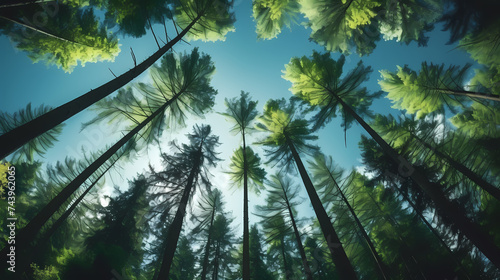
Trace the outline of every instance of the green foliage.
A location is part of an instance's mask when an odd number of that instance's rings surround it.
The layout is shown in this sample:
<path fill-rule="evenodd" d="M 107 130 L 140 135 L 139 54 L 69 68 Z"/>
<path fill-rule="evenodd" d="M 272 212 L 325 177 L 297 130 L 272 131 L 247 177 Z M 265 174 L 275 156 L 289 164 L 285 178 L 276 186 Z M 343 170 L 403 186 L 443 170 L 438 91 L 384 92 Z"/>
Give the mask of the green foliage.
<path fill-rule="evenodd" d="M 276 279 L 266 265 L 266 258 L 263 249 L 261 235 L 258 229 L 256 224 L 253 224 L 250 229 L 249 236 L 250 265 L 251 279 L 270 280 Z"/>
<path fill-rule="evenodd" d="M 219 40 L 224 41 L 227 33 L 234 31 L 234 26 L 235 18 L 233 13 L 229 11 L 232 7 L 234 1 L 222 0 L 175 0 L 175 18 L 178 25 L 184 29 L 194 20 L 199 16 L 201 16 L 196 22 L 186 36 L 187 40 L 217 41 Z"/>
<path fill-rule="evenodd" d="M 441 16 L 443 8 L 441 1 L 433 0 L 407 0 L 401 1 L 387 0 L 382 3 L 383 10 L 379 13 L 380 31 L 383 35 L 383 39 L 388 40 L 395 39 L 400 42 L 408 44 L 413 41 L 417 41 L 420 46 L 426 46 L 429 38 L 424 36 L 424 32 L 432 30 L 434 22 Z"/>
<path fill-rule="evenodd" d="M 43 29 L 44 30 L 32 27 L 27 29 L 23 26 L 16 23 L 7 26 L 3 33 L 9 36 L 17 49 L 27 52 L 31 60 L 35 63 L 43 61 L 48 65 L 55 65 L 70 74 L 79 63 L 83 66 L 88 62 L 113 61 L 120 51 L 118 41 L 104 26 L 100 24 L 92 9 L 76 9 L 63 5 L 59 5 L 59 9 L 56 17 L 50 17 Z M 33 16 L 29 14 L 21 14 L 19 17 L 27 16 L 32 18 Z"/>
<path fill-rule="evenodd" d="M 372 113 L 369 109 L 373 98 L 379 97 L 380 93 L 369 94 L 366 87 L 361 88 L 361 83 L 367 80 L 372 70 L 370 66 L 366 67 L 360 61 L 353 70 L 342 77 L 343 70 L 342 69 L 345 63 L 345 56 L 342 56 L 336 61 L 331 58 L 330 53 L 321 54 L 313 50 L 312 59 L 305 56 L 301 58 L 293 57 L 285 67 L 282 77 L 292 83 L 290 90 L 294 95 L 298 97 L 314 108 L 319 107 L 320 111 L 312 118 L 313 122 L 313 129 L 316 130 L 323 126 L 338 114 L 339 109 L 339 103 L 337 98 L 341 98 L 346 104 L 355 109 L 358 115 L 371 117 Z M 343 109 L 342 114 L 344 121 L 343 127 L 348 128 L 354 120 L 353 116 L 347 115 Z"/>
<path fill-rule="evenodd" d="M 146 29 L 149 29 L 149 24 L 162 23 L 165 18 L 171 18 L 171 11 L 166 4 L 171 1 L 161 0 L 107 0 L 97 5 L 100 8 L 106 10 L 106 22 L 112 25 L 116 24 L 120 27 L 119 32 L 138 38 L 146 34 Z"/>
<path fill-rule="evenodd" d="M 266 172 L 261 166 L 260 157 L 255 153 L 251 147 L 246 147 L 245 151 L 246 153 L 246 163 L 245 165 L 243 154 L 243 147 L 240 147 L 234 152 L 230 162 L 229 167 L 230 171 L 225 172 L 230 175 L 231 181 L 241 187 L 244 179 L 245 170 L 246 168 L 246 174 L 250 182 L 249 186 L 253 188 L 255 192 L 260 193 L 260 188 L 262 188 Z"/>
<path fill-rule="evenodd" d="M 308 122 L 304 119 L 295 116 L 297 108 L 292 100 L 288 105 L 285 99 L 276 100 L 270 99 L 265 105 L 263 115 L 258 118 L 257 129 L 267 132 L 268 136 L 257 143 L 263 145 L 269 159 L 266 163 L 274 163 L 285 167 L 291 171 L 293 164 L 293 157 L 287 139 L 292 143 L 297 151 L 310 154 L 317 150 L 317 147 L 306 143 L 310 140 L 316 140 L 318 136 L 311 135 L 312 131 L 308 128 Z"/>
<path fill-rule="evenodd" d="M 165 128 L 173 128 L 184 127 L 188 113 L 199 116 L 210 110 L 213 105 L 217 91 L 209 85 L 216 68 L 208 55 L 200 54 L 196 47 L 190 54 L 185 53 L 176 56 L 172 53 L 168 53 L 162 58 L 160 66 L 153 66 L 150 72 L 152 84 L 138 83 L 136 86 L 138 93 L 131 88 L 120 89 L 116 96 L 106 98 L 96 103 L 93 109 L 99 112 L 95 118 L 85 123 L 83 127 L 106 120 L 110 123 L 115 122 L 132 125 L 127 129 L 132 129 L 158 110 L 162 110 L 159 115 L 146 125 L 142 133 L 141 138 L 143 144 L 148 144 L 158 140 Z"/>
<path fill-rule="evenodd" d="M 275 38 L 280 34 L 283 27 L 285 26 L 290 28 L 291 24 L 297 23 L 298 15 L 299 17 L 300 6 L 297 0 L 252 0 L 253 13 L 253 17 L 256 22 L 256 27 L 257 37 L 260 39 L 271 39 Z"/>
<path fill-rule="evenodd" d="M 62 131 L 64 124 L 60 124 L 47 132 L 35 138 L 18 150 L 12 155 L 12 161 L 17 162 L 28 161 L 33 162 L 35 154 L 36 155 L 43 157 L 46 151 L 53 146 Z M 2 112 L 0 112 L 0 135 L 5 133 L 30 121 L 48 112 L 52 109 L 51 107 L 42 105 L 38 108 L 32 109 L 31 104 L 29 102 L 25 109 L 21 109 L 13 114 Z"/>
<path fill-rule="evenodd" d="M 463 67 L 455 66 L 451 66 L 447 69 L 444 68 L 444 64 L 440 65 L 428 64 L 424 62 L 419 74 L 412 70 L 407 66 L 402 67 L 398 66 L 398 72 L 392 72 L 385 70 L 380 71 L 382 79 L 378 81 L 382 89 L 388 93 L 387 98 L 393 102 L 393 108 L 406 110 L 410 114 L 417 113 L 417 118 L 421 118 L 426 115 L 435 112 L 443 113 L 445 106 L 453 111 L 458 107 L 462 107 L 465 100 L 463 96 L 452 95 L 457 92 L 460 93 L 465 91 L 464 86 L 465 75 L 470 67 L 469 63 Z"/>
<path fill-rule="evenodd" d="M 500 137 L 500 132 L 499 128 L 500 122 L 500 107 L 492 105 L 490 106 L 477 102 L 473 102 L 471 106 L 465 109 L 460 113 L 452 117 L 450 120 L 453 125 L 457 127 L 460 132 L 466 134 L 468 137 L 478 139 L 488 137 Z"/>
<path fill-rule="evenodd" d="M 169 279 L 174 280 L 191 280 L 195 279 L 195 272 L 194 268 L 197 258 L 192 249 L 190 240 L 185 236 L 181 236 L 178 243 L 177 249 L 171 271 L 169 275 Z"/>
<path fill-rule="evenodd" d="M 47 266 L 46 265 L 44 269 L 41 269 L 38 265 L 33 263 L 29 266 L 33 269 L 33 279 L 36 280 L 60 280 L 59 276 L 58 275 L 58 271 L 55 267 L 51 266 Z"/>
<path fill-rule="evenodd" d="M 251 132 L 255 129 L 252 126 L 254 120 L 258 113 L 256 109 L 258 101 L 252 101 L 250 97 L 248 92 L 241 91 L 240 98 L 225 99 L 226 111 L 225 113 L 221 113 L 221 115 L 225 116 L 229 121 L 234 123 L 233 127 L 231 128 L 231 132 L 237 133 L 241 133 L 244 138 L 246 132 L 244 131 Z"/>
<path fill-rule="evenodd" d="M 375 41 L 379 39 L 378 33 L 371 30 L 376 29 L 374 20 L 377 8 L 381 6 L 380 2 L 376 0 L 363 1 L 359 0 L 337 0 L 333 1 L 317 0 L 310 1 L 306 0 L 300 0 L 301 8 L 301 12 L 310 20 L 308 24 L 312 30 L 310 38 L 327 49 L 326 50 L 333 52 L 341 52 L 345 54 L 350 54 L 354 48 L 359 55 L 365 55 L 371 53 L 375 47 Z"/>

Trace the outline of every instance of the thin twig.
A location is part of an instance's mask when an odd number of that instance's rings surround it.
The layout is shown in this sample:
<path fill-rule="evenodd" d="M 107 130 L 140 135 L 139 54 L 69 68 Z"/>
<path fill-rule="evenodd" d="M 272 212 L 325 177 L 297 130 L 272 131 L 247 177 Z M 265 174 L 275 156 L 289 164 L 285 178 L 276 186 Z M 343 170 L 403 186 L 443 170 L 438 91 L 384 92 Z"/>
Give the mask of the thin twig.
<path fill-rule="evenodd" d="M 108 68 L 109 70 L 116 79 L 117 77 L 110 68 Z"/>
<path fill-rule="evenodd" d="M 136 58 L 133 50 L 130 46 L 131 54 L 134 64 L 134 68 L 135 67 L 137 66 L 136 59 Z"/>

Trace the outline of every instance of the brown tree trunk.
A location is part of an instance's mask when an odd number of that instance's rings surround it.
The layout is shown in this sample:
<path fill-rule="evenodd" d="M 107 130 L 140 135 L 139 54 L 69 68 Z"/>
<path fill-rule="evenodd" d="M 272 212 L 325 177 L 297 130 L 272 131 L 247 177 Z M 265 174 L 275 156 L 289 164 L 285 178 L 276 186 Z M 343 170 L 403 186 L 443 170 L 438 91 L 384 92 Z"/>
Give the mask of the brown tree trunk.
<path fill-rule="evenodd" d="M 298 154 L 293 144 L 285 133 L 285 137 L 299 171 L 317 218 L 319 222 L 324 236 L 327 242 L 328 248 L 339 275 L 340 279 L 344 280 L 357 279 L 356 274 L 343 248 L 338 236 L 333 227 L 332 223 L 323 206 L 316 191 Z"/>

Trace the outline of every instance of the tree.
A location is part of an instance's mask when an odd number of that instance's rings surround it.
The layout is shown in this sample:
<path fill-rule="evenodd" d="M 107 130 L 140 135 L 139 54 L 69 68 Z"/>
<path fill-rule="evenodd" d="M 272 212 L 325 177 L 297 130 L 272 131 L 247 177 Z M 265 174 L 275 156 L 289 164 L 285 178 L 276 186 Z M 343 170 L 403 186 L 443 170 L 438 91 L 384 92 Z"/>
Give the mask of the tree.
<path fill-rule="evenodd" d="M 234 234 L 230 226 L 232 219 L 224 213 L 220 213 L 216 218 L 214 222 L 213 233 L 213 241 L 212 247 L 213 255 L 211 264 L 212 278 L 214 280 L 220 279 L 221 278 L 225 279 L 226 275 L 232 273 L 230 268 L 233 263 L 232 253 L 233 249 L 234 238 Z"/>
<path fill-rule="evenodd" d="M 196 17 L 173 39 L 144 61 L 122 75 L 99 87 L 29 122 L 21 126 L 15 128 L 1 135 L 0 140 L 4 143 L 8 143 L 0 148 L 0 158 L 3 158 L 32 139 L 47 131 L 87 108 L 96 102 L 109 95 L 123 86 L 138 76 L 152 65 L 186 35 L 197 21 L 201 19 L 207 25 L 211 25 L 227 24 L 233 26 L 234 18 L 226 18 L 230 16 L 227 11 L 232 5 L 225 0 L 213 0 L 220 5 L 204 5 L 202 10 L 197 10 Z M 195 2 L 206 1 L 204 0 L 197 0 Z M 227 10 L 220 10 L 221 7 Z"/>
<path fill-rule="evenodd" d="M 293 102 L 287 104 L 285 99 L 277 100 L 270 99 L 265 105 L 263 115 L 259 118 L 259 122 L 256 127 L 270 134 L 259 143 L 267 148 L 266 153 L 269 158 L 268 163 L 272 162 L 277 163 L 288 169 L 292 169 L 292 161 L 297 165 L 300 174 L 325 238 L 328 243 L 328 247 L 333 261 L 338 269 L 339 276 L 346 279 L 356 279 L 356 275 L 346 255 L 338 236 L 333 227 L 332 223 L 323 206 L 304 166 L 298 152 L 310 153 L 318 148 L 305 142 L 311 140 L 315 140 L 318 136 L 311 135 L 311 131 L 308 127 L 308 122 L 304 119 L 295 117 L 294 113 L 296 109 Z"/>
<path fill-rule="evenodd" d="M 23 9 L 11 12 L 5 11 L 0 11 L 0 17 L 10 23 L 4 26 L 2 33 L 9 36 L 17 49 L 27 52 L 29 57 L 34 63 L 44 61 L 49 65 L 55 65 L 70 74 L 79 63 L 83 66 L 89 62 L 95 63 L 99 61 L 113 61 L 120 51 L 118 39 L 107 30 L 105 26 L 100 24 L 92 9 L 81 9 L 59 4 L 56 17 L 46 15 L 46 23 L 41 27 L 28 22 L 23 22 L 23 19 L 36 17 L 37 13 L 43 12 L 42 8 L 37 5 L 29 6 Z"/>
<path fill-rule="evenodd" d="M 147 143 L 159 135 L 163 127 L 164 121 L 163 115 L 170 105 L 174 104 L 172 111 L 184 113 L 178 110 L 186 107 L 195 114 L 200 114 L 213 105 L 214 96 L 217 92 L 209 85 L 211 76 L 215 69 L 208 55 L 200 56 L 196 49 L 189 55 L 182 55 L 177 58 L 172 54 L 166 56 L 162 67 L 156 69 L 156 73 L 162 77 L 165 89 L 158 88 L 155 96 L 150 90 L 146 104 L 136 103 L 143 115 L 139 115 L 132 119 L 137 125 L 110 148 L 89 165 L 77 176 L 31 220 L 29 224 L 19 232 L 17 238 L 25 241 L 26 244 L 30 242 L 43 225 L 78 188 L 82 184 L 97 170 L 123 147 L 127 147 L 127 142 L 140 135 Z M 120 109 L 119 101 L 105 100 L 101 103 L 104 109 L 100 117 L 115 117 L 123 114 L 128 117 L 128 112 Z M 116 104 L 117 109 L 113 107 L 105 108 L 109 104 Z M 144 136 L 138 133 L 145 127 Z M 179 102 L 183 105 L 174 105 Z M 131 108 L 138 110 L 137 106 Z M 120 101 L 121 96 L 116 97 Z M 99 115 L 96 120 L 100 120 Z"/>
<path fill-rule="evenodd" d="M 190 144 L 183 144 L 179 146 L 172 142 L 172 146 L 178 151 L 173 155 L 163 155 L 164 161 L 167 166 L 165 170 L 159 173 L 154 173 L 151 179 L 154 184 L 179 191 L 180 198 L 177 211 L 171 225 L 168 229 L 162 263 L 156 279 L 163 279 L 168 277 L 174 255 L 181 230 L 187 206 L 197 186 L 209 189 L 211 185 L 208 179 L 208 168 L 217 164 L 218 159 L 214 150 L 216 146 L 221 145 L 218 141 L 218 137 L 211 134 L 211 127 L 204 125 L 200 127 L 196 125 L 193 130 L 193 133 L 187 135 Z"/>
<path fill-rule="evenodd" d="M 210 247 L 212 242 L 213 236 L 213 232 L 214 222 L 216 215 L 222 211 L 223 205 L 222 196 L 222 192 L 217 189 L 212 190 L 214 191 L 210 191 L 205 195 L 201 196 L 200 201 L 198 201 L 198 207 L 199 211 L 193 217 L 197 224 L 193 231 L 194 234 L 201 232 L 205 233 L 207 237 L 204 247 L 202 266 L 201 279 L 204 280 L 206 279 L 207 271 L 209 263 Z"/>
<path fill-rule="evenodd" d="M 283 216 L 284 220 L 284 225 L 286 228 L 279 230 L 288 231 L 292 230 L 295 238 L 296 244 L 300 254 L 305 274 L 308 280 L 312 280 L 312 271 L 308 264 L 300 234 L 298 230 L 296 218 L 297 212 L 295 208 L 299 203 L 297 202 L 299 189 L 293 186 L 289 178 L 281 174 L 271 175 L 271 179 L 267 185 L 268 196 L 266 199 L 267 206 L 256 206 L 260 216 L 265 219 L 272 219 L 274 216 L 279 215 Z"/>
<path fill-rule="evenodd" d="M 193 268 L 196 262 L 197 257 L 193 251 L 190 241 L 187 236 L 183 235 L 180 238 L 176 253 L 172 267 L 172 271 L 170 274 L 168 279 L 175 280 L 191 280 L 195 279 L 195 272 Z"/>
<path fill-rule="evenodd" d="M 243 280 L 250 280 L 249 241 L 249 226 L 248 203 L 248 190 L 249 186 L 253 187 L 258 193 L 258 186 L 262 186 L 265 175 L 264 169 L 260 167 L 260 157 L 254 153 L 252 149 L 246 145 L 246 132 L 251 132 L 255 129 L 252 127 L 253 121 L 257 115 L 257 109 L 256 111 L 257 102 L 251 101 L 249 94 L 242 91 L 239 99 L 235 98 L 230 100 L 225 99 L 226 112 L 221 114 L 229 118 L 234 124 L 231 131 L 242 136 L 242 146 L 232 155 L 229 173 L 234 184 L 243 185 L 244 198 L 243 209 L 243 219 L 244 223 L 243 238 Z"/>
<path fill-rule="evenodd" d="M 453 222 L 496 266 L 500 268 L 500 249 L 494 243 L 491 237 L 483 232 L 477 223 L 470 220 L 463 209 L 457 203 L 450 200 L 443 191 L 443 187 L 438 183 L 430 181 L 421 170 L 415 168 L 403 157 L 399 154 L 370 127 L 362 117 L 343 100 L 351 98 L 367 104 L 372 101 L 367 101 L 366 90 L 355 90 L 360 83 L 366 79 L 366 69 L 360 64 L 339 83 L 340 72 L 343 65 L 343 58 L 336 61 L 330 58 L 329 54 L 320 55 L 313 52 L 313 58 L 292 58 L 291 62 L 287 65 L 284 74 L 284 78 L 292 82 L 292 93 L 311 105 L 314 106 L 319 104 L 320 112 L 314 119 L 318 125 L 317 120 L 327 112 L 333 112 L 339 103 L 342 107 L 346 115 L 353 117 L 378 144 L 393 163 L 399 166 L 400 173 L 410 177 L 435 204 L 439 214 Z M 346 90 L 343 96 L 339 95 L 339 91 L 335 90 L 338 84 L 345 85 L 354 90 Z M 332 118 L 332 114 L 330 113 L 326 119 Z"/>
<path fill-rule="evenodd" d="M 313 179 L 316 183 L 317 186 L 322 186 L 318 189 L 322 195 L 324 201 L 333 201 L 333 197 L 340 195 L 345 205 L 348 209 L 371 252 L 371 253 L 377 264 L 379 275 L 382 279 L 389 279 L 390 275 L 389 270 L 382 260 L 373 243 L 360 221 L 354 210 L 343 191 L 337 182 L 343 174 L 343 170 L 335 166 L 331 157 L 326 157 L 325 155 L 318 153 L 314 158 L 314 162 L 309 162 L 310 168 L 313 175 Z"/>
<path fill-rule="evenodd" d="M 253 13 L 253 17 L 256 22 L 256 26 L 257 38 L 262 39 L 271 39 L 275 38 L 280 34 L 283 27 L 285 26 L 290 28 L 291 24 L 297 23 L 298 15 L 299 17 L 300 6 L 297 0 L 280 0 L 276 1 L 268 0 L 256 0 L 252 1 Z"/>
<path fill-rule="evenodd" d="M 416 113 L 418 118 L 434 112 L 444 113 L 444 107 L 448 108 L 454 113 L 454 107 L 463 107 L 467 97 L 475 99 L 486 99 L 500 101 L 500 98 L 483 93 L 467 91 L 464 87 L 465 75 L 470 67 L 469 63 L 463 67 L 451 66 L 447 69 L 444 68 L 444 64 L 440 65 L 428 64 L 424 62 L 420 71 L 418 74 L 407 66 L 403 67 L 398 66 L 398 72 L 381 71 L 381 75 L 383 79 L 379 81 L 381 88 L 388 93 L 387 97 L 395 104 L 392 108 L 403 109 L 411 114 Z"/>
<path fill-rule="evenodd" d="M 60 124 L 36 138 L 29 141 L 12 155 L 12 161 L 16 162 L 20 162 L 24 161 L 33 162 L 35 154 L 39 156 L 43 156 L 47 150 L 53 146 L 61 132 L 64 124 Z M 51 107 L 42 105 L 38 108 L 32 109 L 31 104 L 29 102 L 25 109 L 21 109 L 13 114 L 2 112 L 0 112 L 0 135 L 4 134 L 14 128 L 30 121 L 52 109 Z"/>
<path fill-rule="evenodd" d="M 464 134 L 473 139 L 492 138 L 500 137 L 500 133 L 498 129 L 498 125 L 500 122 L 500 110 L 499 106 L 490 106 L 477 102 L 473 102 L 470 107 L 464 108 L 463 111 L 450 118 L 451 123 L 457 128 L 459 132 Z"/>
<path fill-rule="evenodd" d="M 250 253 L 250 265 L 251 279 L 257 280 L 273 280 L 274 278 L 271 273 L 269 269 L 266 265 L 264 252 L 263 252 L 261 236 L 256 224 L 253 224 L 250 229 L 249 239 L 250 247 L 249 245 Z"/>

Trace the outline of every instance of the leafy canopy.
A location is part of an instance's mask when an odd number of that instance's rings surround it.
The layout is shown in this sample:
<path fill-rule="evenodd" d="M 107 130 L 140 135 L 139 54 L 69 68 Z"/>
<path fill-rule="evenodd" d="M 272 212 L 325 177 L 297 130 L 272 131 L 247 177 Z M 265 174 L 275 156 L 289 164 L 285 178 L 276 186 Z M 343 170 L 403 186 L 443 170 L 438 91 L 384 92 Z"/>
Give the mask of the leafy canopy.
<path fill-rule="evenodd" d="M 232 182 L 236 183 L 238 186 L 242 186 L 242 182 L 244 181 L 244 170 L 246 169 L 246 174 L 250 180 L 251 184 L 249 184 L 250 187 L 254 187 L 254 191 L 258 193 L 260 188 L 263 187 L 263 183 L 266 173 L 265 169 L 261 167 L 260 157 L 255 153 L 251 147 L 245 147 L 246 155 L 246 164 L 245 166 L 243 155 L 244 151 L 242 146 L 236 150 L 231 158 L 231 161 L 229 166 L 230 170 L 226 173 L 230 175 L 230 177 Z"/>
<path fill-rule="evenodd" d="M 424 62 L 419 73 L 415 72 L 406 65 L 403 67 L 398 66 L 397 72 L 392 72 L 385 70 L 380 70 L 382 80 L 379 80 L 379 84 L 383 90 L 387 92 L 387 97 L 394 103 L 393 108 L 406 110 L 410 114 L 417 113 L 417 119 L 434 112 L 438 112 L 443 113 L 445 106 L 454 112 L 454 107 L 463 107 L 462 103 L 466 100 L 463 96 L 457 96 L 448 93 L 465 91 L 464 86 L 465 75 L 470 67 L 469 63 L 463 67 L 455 66 L 451 66 L 445 69 L 444 64 L 440 65 L 428 64 Z"/>
<path fill-rule="evenodd" d="M 194 20 L 199 16 L 201 16 L 186 35 L 187 40 L 217 41 L 219 40 L 224 41 L 227 33 L 234 31 L 234 25 L 235 20 L 234 13 L 229 11 L 232 7 L 234 1 L 222 0 L 175 0 L 175 18 L 178 25 L 184 29 Z"/>
<path fill-rule="evenodd" d="M 306 143 L 310 140 L 316 140 L 318 136 L 311 135 L 312 131 L 308 128 L 308 122 L 304 119 L 299 117 L 295 117 L 295 113 L 297 113 L 297 109 L 293 100 L 288 103 L 284 98 L 277 100 L 269 99 L 265 105 L 263 115 L 258 118 L 257 129 L 268 132 L 268 136 L 257 143 L 265 147 L 266 154 L 269 158 L 268 163 L 275 163 L 288 168 L 292 167 L 292 162 L 293 156 L 287 140 L 288 138 L 298 152 L 304 152 L 309 154 L 317 150 L 317 147 Z"/>
<path fill-rule="evenodd" d="M 256 22 L 256 27 L 257 37 L 260 39 L 272 39 L 277 37 L 281 32 L 283 26 L 290 28 L 291 24 L 296 23 L 299 16 L 300 6 L 297 0 L 256 0 L 252 2 L 253 10 L 253 17 Z"/>
<path fill-rule="evenodd" d="M 366 67 L 360 61 L 353 70 L 342 76 L 346 57 L 342 55 L 338 60 L 331 59 L 330 53 L 320 54 L 314 50 L 311 58 L 304 56 L 301 58 L 293 57 L 285 67 L 282 77 L 292 83 L 290 90 L 293 94 L 312 106 L 311 110 L 319 106 L 320 111 L 313 117 L 313 130 L 318 129 L 335 117 L 340 109 L 337 97 L 342 99 L 349 106 L 356 109 L 357 115 L 373 116 L 368 107 L 372 104 L 372 99 L 378 97 L 381 93 L 368 94 L 366 87 L 361 88 L 361 83 L 367 80 L 372 70 L 370 66 Z M 342 109 L 341 113 L 345 121 L 343 125 L 347 128 L 354 120 L 353 116 L 347 115 Z"/>

